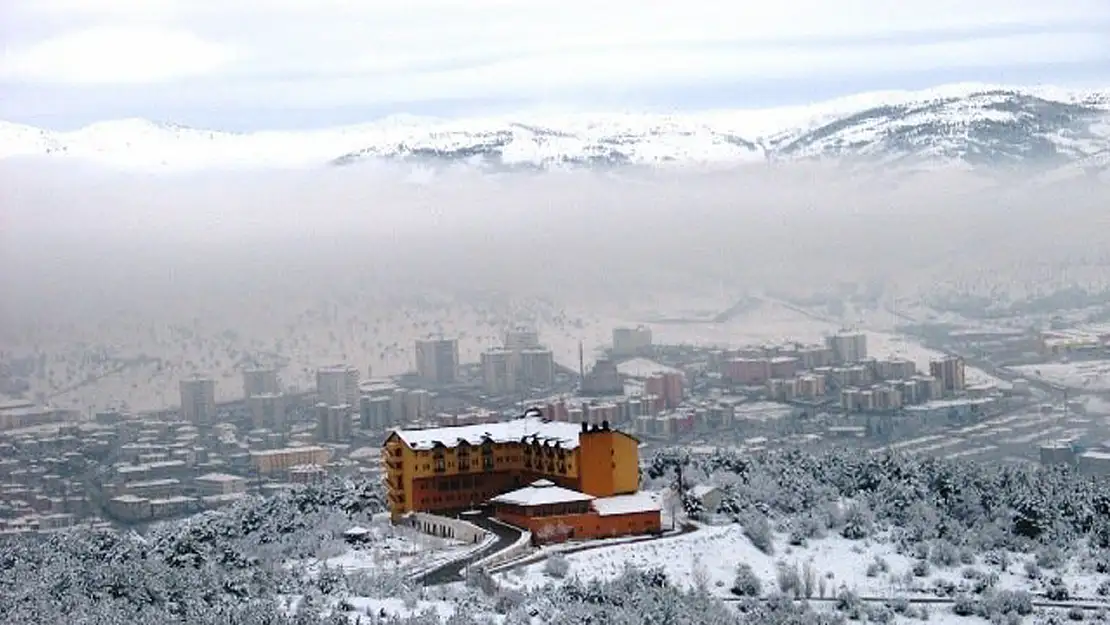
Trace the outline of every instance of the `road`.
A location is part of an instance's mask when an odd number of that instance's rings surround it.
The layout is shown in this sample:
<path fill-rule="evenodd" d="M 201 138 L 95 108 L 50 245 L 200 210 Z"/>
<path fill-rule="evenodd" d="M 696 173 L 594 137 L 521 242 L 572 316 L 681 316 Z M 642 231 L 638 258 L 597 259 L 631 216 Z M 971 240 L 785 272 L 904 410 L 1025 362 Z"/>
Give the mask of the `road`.
<path fill-rule="evenodd" d="M 427 572 L 414 581 L 427 586 L 440 585 L 462 581 L 464 569 L 474 562 L 505 549 L 515 543 L 522 535 L 522 531 L 492 521 L 487 517 L 479 515 L 464 517 L 464 519 L 494 534 L 498 538 L 494 543 L 465 558 L 448 563 L 438 568 Z"/>

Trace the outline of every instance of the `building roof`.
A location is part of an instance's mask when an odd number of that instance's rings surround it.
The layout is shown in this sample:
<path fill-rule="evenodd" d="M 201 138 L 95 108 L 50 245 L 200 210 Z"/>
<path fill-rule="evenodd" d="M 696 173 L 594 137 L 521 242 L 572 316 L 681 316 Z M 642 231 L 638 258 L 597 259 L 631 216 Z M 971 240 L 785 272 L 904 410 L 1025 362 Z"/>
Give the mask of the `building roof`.
<path fill-rule="evenodd" d="M 528 507 L 566 503 L 584 502 L 594 500 L 592 496 L 576 491 L 560 487 L 547 480 L 537 480 L 529 486 L 492 498 L 491 502 L 516 505 Z"/>
<path fill-rule="evenodd" d="M 657 512 L 661 510 L 661 502 L 655 494 L 643 492 L 639 493 L 594 499 L 592 505 L 600 516 L 610 516 L 648 512 Z"/>
<path fill-rule="evenodd" d="M 578 447 L 581 424 L 546 420 L 539 417 L 528 416 L 501 422 L 422 429 L 398 429 L 393 431 L 406 445 L 415 450 L 431 449 L 437 442 L 448 448 L 456 447 L 462 440 L 471 445 L 480 445 L 487 437 L 495 443 L 518 442 L 526 438 L 529 443 L 536 439 L 543 443 L 558 444 L 565 449 L 573 449 Z"/>
<path fill-rule="evenodd" d="M 196 477 L 194 481 L 205 482 L 219 483 L 245 481 L 246 478 L 236 475 L 216 472 L 212 472 Z"/>

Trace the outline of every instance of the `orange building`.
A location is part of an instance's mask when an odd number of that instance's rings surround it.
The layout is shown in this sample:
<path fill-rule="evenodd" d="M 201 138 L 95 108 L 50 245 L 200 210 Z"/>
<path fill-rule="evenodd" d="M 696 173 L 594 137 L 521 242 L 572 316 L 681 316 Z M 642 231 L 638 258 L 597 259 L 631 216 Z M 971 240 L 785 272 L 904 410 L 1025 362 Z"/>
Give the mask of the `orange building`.
<path fill-rule="evenodd" d="M 537 480 L 528 486 L 493 498 L 496 517 L 505 522 L 531 531 L 534 544 L 540 544 L 577 539 L 581 540 L 656 533 L 661 532 L 661 507 L 658 499 L 646 493 L 639 493 L 600 498 L 557 486 L 549 480 Z"/>
<path fill-rule="evenodd" d="M 427 429 L 397 429 L 384 441 L 382 457 L 385 467 L 389 506 L 393 518 L 412 511 L 434 512 L 466 509 L 484 503 L 497 496 L 543 479 L 563 488 L 572 489 L 593 497 L 607 497 L 635 493 L 639 486 L 638 441 L 630 435 L 610 428 L 607 422 L 593 426 L 542 419 L 538 410 L 529 410 L 524 417 L 503 422 Z"/>

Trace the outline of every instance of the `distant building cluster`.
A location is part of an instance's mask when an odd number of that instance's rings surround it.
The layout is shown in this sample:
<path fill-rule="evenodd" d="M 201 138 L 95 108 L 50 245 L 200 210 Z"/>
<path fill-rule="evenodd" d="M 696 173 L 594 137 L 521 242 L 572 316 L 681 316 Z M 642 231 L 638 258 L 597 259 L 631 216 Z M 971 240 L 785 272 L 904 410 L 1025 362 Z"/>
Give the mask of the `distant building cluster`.
<path fill-rule="evenodd" d="M 526 389 L 542 390 L 551 388 L 555 381 L 556 368 L 552 351 L 540 344 L 538 333 L 532 328 L 516 328 L 507 332 L 504 339 L 503 346 L 492 348 L 482 352 L 480 359 L 483 389 L 492 396 L 503 396 L 517 394 Z"/>

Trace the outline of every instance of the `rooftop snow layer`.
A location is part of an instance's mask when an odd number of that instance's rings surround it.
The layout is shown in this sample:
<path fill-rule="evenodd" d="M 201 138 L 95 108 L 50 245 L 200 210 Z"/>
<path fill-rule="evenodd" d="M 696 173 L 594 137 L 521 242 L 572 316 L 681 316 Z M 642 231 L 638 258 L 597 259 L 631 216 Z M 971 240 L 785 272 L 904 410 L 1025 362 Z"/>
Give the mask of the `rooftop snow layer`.
<path fill-rule="evenodd" d="M 574 503 L 595 500 L 592 496 L 576 491 L 560 487 L 547 480 L 538 480 L 529 486 L 492 498 L 491 502 L 531 507 L 564 503 Z"/>
<path fill-rule="evenodd" d="M 456 447 L 462 440 L 471 445 L 480 445 L 487 437 L 495 443 L 518 442 L 526 438 L 530 444 L 536 438 L 541 443 L 559 444 L 563 449 L 574 449 L 578 447 L 579 441 L 580 425 L 576 423 L 549 421 L 535 417 L 525 417 L 503 422 L 425 429 L 395 430 L 398 435 L 412 450 L 431 449 L 437 442 L 448 448 Z"/>
<path fill-rule="evenodd" d="M 661 503 L 658 497 L 653 493 L 639 492 L 639 493 L 594 499 L 592 505 L 600 516 L 609 516 L 631 514 L 647 512 L 657 512 L 661 510 Z"/>

